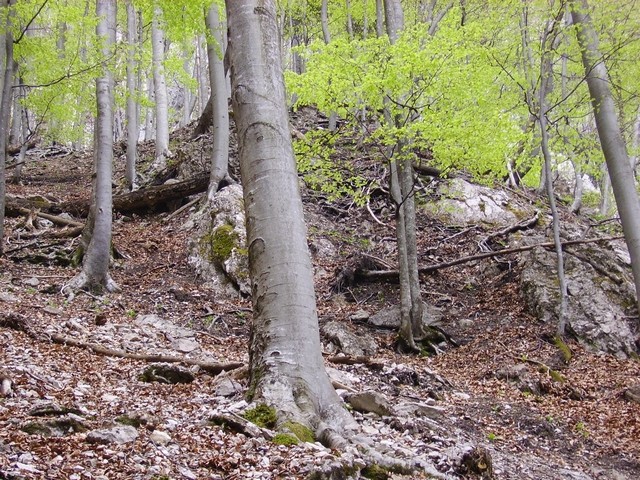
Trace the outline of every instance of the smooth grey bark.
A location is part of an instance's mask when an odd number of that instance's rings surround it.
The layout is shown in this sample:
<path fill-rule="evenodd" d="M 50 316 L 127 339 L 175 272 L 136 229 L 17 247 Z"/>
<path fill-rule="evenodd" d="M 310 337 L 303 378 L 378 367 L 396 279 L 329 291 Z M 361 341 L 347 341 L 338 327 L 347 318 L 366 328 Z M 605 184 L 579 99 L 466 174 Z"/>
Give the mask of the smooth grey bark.
<path fill-rule="evenodd" d="M 632 136 L 632 150 L 635 154 L 630 157 L 630 164 L 634 173 L 638 163 L 638 153 L 637 153 L 640 148 L 640 109 L 639 107 L 634 124 L 634 128 Z"/>
<path fill-rule="evenodd" d="M 137 190 L 136 177 L 137 147 L 139 132 L 138 107 L 136 99 L 137 67 L 136 55 L 137 43 L 137 16 L 132 1 L 128 0 L 126 5 L 127 13 L 127 55 L 126 74 L 127 96 L 126 112 L 127 124 L 127 142 L 125 175 L 128 191 Z"/>
<path fill-rule="evenodd" d="M 542 52 L 540 67 L 539 108 L 539 123 L 541 135 L 541 149 L 543 156 L 543 166 L 546 179 L 546 191 L 552 216 L 552 227 L 556 253 L 556 264 L 560 295 L 558 313 L 557 334 L 564 336 L 566 328 L 566 318 L 568 290 L 564 268 L 564 257 L 560 235 L 560 220 L 556 203 L 551 171 L 551 154 L 549 146 L 549 134 L 547 128 L 547 116 L 548 112 L 547 97 L 551 90 L 551 79 L 553 75 L 553 63 L 551 50 L 553 41 L 547 42 L 554 31 L 554 26 L 549 25 L 544 31 L 541 44 Z"/>
<path fill-rule="evenodd" d="M 161 24 L 163 17 L 163 12 L 157 5 L 154 10 L 151 33 L 152 43 L 152 51 L 153 79 L 155 103 L 155 159 L 154 166 L 159 169 L 166 168 L 166 159 L 171 156 L 169 148 L 168 98 L 164 64 L 165 36 Z"/>
<path fill-rule="evenodd" d="M 384 13 L 383 0 L 376 0 L 376 37 L 380 37 L 384 35 L 385 26 L 384 23 Z"/>
<path fill-rule="evenodd" d="M 10 113 L 12 98 L 13 74 L 14 70 L 13 45 L 13 36 L 11 30 L 12 7 L 15 3 L 15 0 L 3 0 L 0 4 L 0 29 L 3 33 L 4 41 L 4 62 L 1 66 L 2 70 L 0 73 L 3 79 L 3 88 L 0 97 L 0 255 L 2 255 L 4 250 L 4 226 L 6 195 L 6 172 L 8 129 L 10 121 Z"/>
<path fill-rule="evenodd" d="M 145 110 L 144 138 L 145 142 L 154 139 L 155 135 L 155 125 L 154 116 L 155 118 L 154 108 L 148 107 Z M 147 90 L 147 95 L 150 103 L 153 103 L 155 99 L 153 84 L 153 76 L 147 76 L 147 80 L 146 84 Z"/>
<path fill-rule="evenodd" d="M 346 29 L 349 36 L 350 40 L 354 40 L 354 33 L 352 16 L 351 9 L 351 4 L 350 0 L 345 0 L 346 16 Z"/>
<path fill-rule="evenodd" d="M 212 115 L 212 140 L 213 146 L 212 150 L 210 180 L 207 199 L 212 200 L 221 183 L 228 175 L 229 143 L 229 129 L 228 98 L 224 65 L 224 49 L 223 36 L 224 22 L 220 20 L 218 5 L 214 2 L 206 13 L 205 21 L 209 34 L 207 42 L 207 52 L 209 67 L 209 75 L 211 87 Z"/>
<path fill-rule="evenodd" d="M 322 0 L 321 5 L 321 23 L 324 43 L 327 44 L 331 42 L 331 36 L 329 28 L 328 19 L 328 0 Z"/>
<path fill-rule="evenodd" d="M 112 174 L 113 152 L 113 77 L 109 69 L 105 68 L 101 76 L 96 79 L 97 117 L 95 131 L 95 174 L 93 216 L 93 227 L 81 271 L 63 287 L 63 291 L 68 292 L 72 295 L 75 290 L 82 289 L 115 291 L 120 289 L 109 274 L 109 265 L 111 250 L 112 226 Z M 99 18 L 96 30 L 97 38 L 103 38 L 102 54 L 106 57 L 110 55 L 116 39 L 116 0 L 96 0 L 96 14 Z"/>
<path fill-rule="evenodd" d="M 415 189 L 411 154 L 406 147 L 405 142 L 401 140 L 395 146 L 390 161 L 392 197 L 396 206 L 396 234 L 398 253 L 401 307 L 401 322 L 398 338 L 398 345 L 401 350 L 419 351 L 415 340 L 423 340 L 426 334 L 423 322 L 423 305 L 420 287 L 417 254 L 415 198 Z M 391 44 L 396 42 L 400 32 L 404 26 L 404 17 L 400 0 L 384 0 L 387 31 Z M 398 126 L 402 126 L 400 120 L 388 118 Z"/>
<path fill-rule="evenodd" d="M 20 115 L 21 115 L 21 136 L 20 134 L 21 145 L 18 157 L 15 166 L 12 178 L 12 183 L 20 183 L 22 172 L 25 162 L 26 153 L 28 149 L 30 137 L 29 130 L 29 118 L 27 109 L 23 106 L 21 102 L 18 102 Z M 26 93 L 24 87 L 20 87 L 17 93 L 20 100 L 24 99 Z M 24 83 L 20 77 L 18 81 L 19 86 Z"/>
<path fill-rule="evenodd" d="M 276 408 L 279 425 L 290 419 L 307 425 L 327 444 L 337 446 L 346 426 L 355 424 L 327 377 L 322 358 L 311 261 L 306 238 L 306 230 L 290 133 L 279 47 L 275 0 L 234 0 L 226 2 L 233 109 L 237 130 L 247 226 L 247 240 L 252 287 L 253 319 L 250 345 L 250 398 Z"/>
<path fill-rule="evenodd" d="M 637 307 L 640 313 L 640 204 L 635 185 L 635 179 L 629 160 L 623 135 L 617 117 L 609 83 L 609 75 L 598 45 L 599 39 L 588 12 L 589 7 L 586 0 L 571 0 L 570 5 L 572 17 L 581 51 L 588 86 L 592 101 L 596 125 L 622 225 L 626 243 L 629 251 L 636 290 Z"/>

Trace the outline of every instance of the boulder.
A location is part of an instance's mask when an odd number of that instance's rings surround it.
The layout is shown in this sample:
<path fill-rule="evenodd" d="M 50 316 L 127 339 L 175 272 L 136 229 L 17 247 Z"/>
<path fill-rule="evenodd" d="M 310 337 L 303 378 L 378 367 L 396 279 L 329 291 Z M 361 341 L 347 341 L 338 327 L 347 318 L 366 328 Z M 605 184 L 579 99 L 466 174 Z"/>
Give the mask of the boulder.
<path fill-rule="evenodd" d="M 362 356 L 373 356 L 378 348 L 377 341 L 370 335 L 361 333 L 357 335 L 350 330 L 347 325 L 336 321 L 331 321 L 322 326 L 322 333 L 342 352 L 346 355 L 355 357 Z"/>
<path fill-rule="evenodd" d="M 159 364 L 153 364 L 147 367 L 139 377 L 139 380 L 145 382 L 156 382 L 169 384 L 190 383 L 195 380 L 195 376 L 188 370 L 177 365 L 161 363 Z"/>
<path fill-rule="evenodd" d="M 571 246 L 565 253 L 565 274 L 568 288 L 567 321 L 582 343 L 591 350 L 611 353 L 622 359 L 638 353 L 636 345 L 637 329 L 633 324 L 631 313 L 635 306 L 635 291 L 630 269 L 614 249 L 599 247 L 593 244 Z M 558 320 L 558 307 L 559 293 L 556 269 L 556 256 L 554 252 L 541 248 L 536 248 L 519 256 L 522 267 L 521 288 L 528 310 L 540 320 L 555 326 Z M 524 243 L 540 243 L 546 241 L 545 237 L 530 235 L 523 238 Z"/>
<path fill-rule="evenodd" d="M 482 223 L 499 226 L 507 226 L 518 222 L 518 217 L 509 206 L 509 196 L 502 191 L 470 183 L 461 178 L 454 178 L 447 182 L 443 182 L 438 189 L 437 193 L 441 199 L 426 206 L 431 214 L 446 218 L 449 223 L 466 225 Z"/>
<path fill-rule="evenodd" d="M 195 214 L 192 220 L 195 227 L 195 231 L 189 245 L 189 263 L 208 286 L 220 291 L 221 295 L 239 292 L 244 295 L 250 295 L 251 291 L 248 267 L 248 252 L 246 246 L 246 239 L 244 205 L 241 185 L 230 185 L 216 193 L 213 199 L 209 201 L 205 207 Z"/>
<path fill-rule="evenodd" d="M 347 395 L 346 400 L 355 410 L 366 413 L 375 413 L 381 416 L 389 416 L 393 413 L 392 408 L 387 399 L 380 393 L 373 391 L 368 391 L 364 392 Z"/>

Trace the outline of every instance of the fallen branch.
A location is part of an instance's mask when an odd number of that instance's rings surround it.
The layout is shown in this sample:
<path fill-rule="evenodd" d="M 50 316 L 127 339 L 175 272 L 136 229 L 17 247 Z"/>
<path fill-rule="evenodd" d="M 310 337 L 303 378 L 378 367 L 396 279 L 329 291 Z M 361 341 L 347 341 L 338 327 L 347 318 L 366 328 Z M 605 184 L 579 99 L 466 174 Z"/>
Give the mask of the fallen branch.
<path fill-rule="evenodd" d="M 137 354 L 129 353 L 123 350 L 110 349 L 98 344 L 85 342 L 54 333 L 50 338 L 55 343 L 63 345 L 68 345 L 87 349 L 101 355 L 145 361 L 150 362 L 183 363 L 187 365 L 197 366 L 201 368 L 212 375 L 216 375 L 224 371 L 228 371 L 238 369 L 245 364 L 236 362 L 224 364 L 205 362 L 187 358 L 157 354 Z"/>
<path fill-rule="evenodd" d="M 70 219 L 59 216 L 43 213 L 39 211 L 35 211 L 34 214 L 39 217 L 48 220 L 57 225 L 63 226 L 80 227 L 82 228 L 84 225 L 83 223 Z M 26 215 L 31 214 L 32 210 L 26 209 L 28 208 L 19 207 L 15 210 Z"/>
<path fill-rule="evenodd" d="M 508 226 L 502 229 L 487 236 L 478 243 L 483 251 L 489 251 L 488 242 L 496 238 L 504 236 L 514 232 L 531 228 L 536 225 L 539 219 L 540 211 L 536 211 L 533 217 L 518 223 L 518 224 Z"/>
<path fill-rule="evenodd" d="M 486 252 L 456 259 L 451 261 L 426 266 L 418 268 L 420 273 L 428 273 L 465 263 L 472 261 L 504 255 L 532 250 L 538 247 L 547 248 L 553 248 L 555 245 L 554 241 L 511 248 L 490 252 Z M 372 281 L 381 280 L 397 279 L 399 274 L 397 270 L 375 271 L 368 271 L 365 270 L 357 272 L 356 276 L 363 279 Z M 562 242 L 563 247 L 573 245 L 602 242 L 622 239 L 624 236 L 615 236 L 611 237 L 593 238 L 581 240 L 573 240 Z"/>

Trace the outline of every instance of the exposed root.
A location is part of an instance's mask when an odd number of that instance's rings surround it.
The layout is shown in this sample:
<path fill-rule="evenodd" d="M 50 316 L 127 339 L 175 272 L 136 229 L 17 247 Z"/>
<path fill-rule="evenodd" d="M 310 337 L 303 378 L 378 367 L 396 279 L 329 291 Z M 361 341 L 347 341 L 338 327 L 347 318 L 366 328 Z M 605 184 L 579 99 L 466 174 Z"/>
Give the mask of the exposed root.
<path fill-rule="evenodd" d="M 75 297 L 76 293 L 81 290 L 90 291 L 96 291 L 100 292 L 105 291 L 111 293 L 121 291 L 121 289 L 107 272 L 104 277 L 100 279 L 93 278 L 86 274 L 84 270 L 82 270 L 61 288 L 61 294 L 68 296 L 68 301 L 72 301 Z"/>

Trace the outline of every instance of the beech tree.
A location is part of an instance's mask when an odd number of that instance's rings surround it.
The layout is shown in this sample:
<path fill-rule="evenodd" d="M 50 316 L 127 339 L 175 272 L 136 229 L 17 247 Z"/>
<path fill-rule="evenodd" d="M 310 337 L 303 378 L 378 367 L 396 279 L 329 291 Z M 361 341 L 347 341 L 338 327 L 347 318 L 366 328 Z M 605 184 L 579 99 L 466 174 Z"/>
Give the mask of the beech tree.
<path fill-rule="evenodd" d="M 0 4 L 0 44 L 4 49 L 2 57 L 3 62 L 0 66 L 1 67 L 0 74 L 2 78 L 2 89 L 0 92 L 0 255 L 2 255 L 4 248 L 4 225 L 6 192 L 6 170 L 7 150 L 8 132 L 10 120 L 10 114 L 12 98 L 12 92 L 14 73 L 13 44 L 12 23 L 11 18 L 13 14 L 12 10 L 15 0 L 3 0 Z"/>
<path fill-rule="evenodd" d="M 164 18 L 162 9 L 156 5 L 153 12 L 152 29 L 151 35 L 152 39 L 153 71 L 153 82 L 155 106 L 155 162 L 157 167 L 161 169 L 166 166 L 166 158 L 171 155 L 169 148 L 169 119 L 167 89 L 165 74 L 164 60 L 165 56 L 165 38 L 162 23 Z"/>
<path fill-rule="evenodd" d="M 275 0 L 235 0 L 226 2 L 233 109 L 238 133 L 239 152 L 247 225 L 247 240 L 252 287 L 253 317 L 250 345 L 250 396 L 254 401 L 265 403 L 276 409 L 281 428 L 287 421 L 298 422 L 314 430 L 319 438 L 329 444 L 336 444 L 340 433 L 354 423 L 327 376 L 322 359 L 311 261 L 308 248 L 296 167 L 291 141 L 280 57 Z"/>
<path fill-rule="evenodd" d="M 126 75 L 127 97 L 126 111 L 127 125 L 127 139 L 126 162 L 125 176 L 129 190 L 133 190 L 137 189 L 136 178 L 137 147 L 139 132 L 138 106 L 136 99 L 137 62 L 136 60 L 137 30 L 136 19 L 137 15 L 132 1 L 128 0 L 126 5 L 127 21 L 127 52 Z"/>
<path fill-rule="evenodd" d="M 610 87 L 609 74 L 603 57 L 599 50 L 599 39 L 589 14 L 589 6 L 586 0 L 572 0 L 570 3 L 571 13 L 582 55 L 582 60 L 593 107 L 597 129 L 611 182 L 627 246 L 629 251 L 636 290 L 637 307 L 640 313 L 640 204 L 635 184 L 635 178 L 629 159 L 624 138 L 619 123 L 613 98 Z"/>
<path fill-rule="evenodd" d="M 112 291 L 118 290 L 118 286 L 112 279 L 109 273 L 109 264 L 111 252 L 112 224 L 112 174 L 113 152 L 113 78 L 109 68 L 104 68 L 101 76 L 96 79 L 97 114 L 94 145 L 95 175 L 93 198 L 93 226 L 89 243 L 83 258 L 82 270 L 63 287 L 63 291 L 73 291 L 77 289 L 94 289 Z M 98 19 L 96 30 L 97 37 L 102 41 L 103 57 L 108 58 L 115 44 L 116 34 L 116 0 L 96 0 L 96 12 Z"/>
<path fill-rule="evenodd" d="M 213 143 L 211 163 L 211 173 L 207 198 L 211 199 L 218 190 L 221 183 L 228 175 L 229 143 L 229 123 L 227 87 L 223 57 L 224 45 L 222 32 L 225 24 L 219 19 L 219 7 L 214 1 L 205 13 L 205 22 L 208 30 L 207 43 L 207 52 L 209 67 L 209 75 L 211 88 Z"/>

